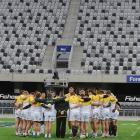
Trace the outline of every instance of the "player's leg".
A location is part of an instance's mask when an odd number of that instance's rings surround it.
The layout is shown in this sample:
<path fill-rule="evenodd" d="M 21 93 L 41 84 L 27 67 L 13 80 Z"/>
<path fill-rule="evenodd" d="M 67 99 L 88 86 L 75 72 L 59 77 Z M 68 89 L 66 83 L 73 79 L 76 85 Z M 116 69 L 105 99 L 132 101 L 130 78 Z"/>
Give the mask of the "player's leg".
<path fill-rule="evenodd" d="M 49 137 L 48 136 L 48 130 L 49 124 L 48 126 L 49 119 L 49 115 L 48 111 L 45 111 L 44 114 L 45 127 L 45 138 Z"/>
<path fill-rule="evenodd" d="M 25 132 L 27 136 L 29 133 L 29 131 L 31 127 L 31 121 L 29 120 L 28 119 Z"/>
<path fill-rule="evenodd" d="M 48 129 L 49 125 L 48 127 L 48 121 L 45 120 L 45 138 L 49 137 L 48 136 Z"/>
<path fill-rule="evenodd" d="M 20 119 L 19 126 L 19 135 L 22 135 L 23 129 L 22 131 L 23 126 L 23 122 L 22 118 L 18 118 Z"/>
<path fill-rule="evenodd" d="M 22 127 L 23 132 L 23 136 L 27 136 L 25 134 L 27 123 L 27 122 L 24 118 L 23 120 L 23 129 Z"/>
<path fill-rule="evenodd" d="M 61 137 L 61 126 L 62 124 L 61 123 L 61 119 L 62 118 L 58 117 L 56 119 L 56 137 L 59 138 Z"/>
<path fill-rule="evenodd" d="M 106 134 L 105 127 L 105 119 L 104 110 L 102 108 L 101 113 L 101 119 L 100 117 L 101 121 L 101 125 L 102 133 L 102 137 L 105 137 L 105 132 Z"/>
<path fill-rule="evenodd" d="M 72 128 L 70 118 L 70 110 L 68 110 L 67 113 L 68 126 L 69 130 L 69 133 L 71 136 L 72 132 Z"/>
<path fill-rule="evenodd" d="M 85 138 L 85 134 L 84 125 L 84 121 L 82 119 L 80 122 L 80 138 Z"/>
<path fill-rule="evenodd" d="M 39 136 L 40 134 L 40 124 L 41 118 L 40 117 L 40 113 L 37 109 L 35 112 L 34 110 L 34 114 L 33 117 L 34 115 L 33 122 L 33 135 L 35 136 Z"/>
<path fill-rule="evenodd" d="M 88 125 L 90 121 L 91 116 L 90 109 L 88 113 L 87 111 L 85 114 L 85 126 L 84 124 L 85 134 L 87 138 L 88 136 Z"/>
<path fill-rule="evenodd" d="M 111 117 L 109 124 L 109 135 L 112 136 L 113 134 L 113 121 Z"/>
<path fill-rule="evenodd" d="M 88 122 L 86 122 L 88 121 L 84 122 L 84 124 L 85 136 L 88 137 L 88 128 L 87 130 L 88 126 L 87 128 Z"/>
<path fill-rule="evenodd" d="M 33 136 L 36 136 L 36 130 L 37 132 L 36 128 L 37 130 L 36 125 L 36 121 L 33 121 Z"/>
<path fill-rule="evenodd" d="M 105 136 L 108 137 L 109 135 L 109 119 L 106 119 L 105 122 Z"/>
<path fill-rule="evenodd" d="M 90 126 L 92 130 L 91 134 L 92 133 L 93 135 L 93 128 L 94 130 L 93 125 L 93 119 L 91 118 L 90 122 Z"/>
<path fill-rule="evenodd" d="M 36 133 L 38 137 L 40 134 L 40 121 L 37 121 L 36 124 Z"/>
<path fill-rule="evenodd" d="M 75 133 L 75 119 L 74 112 L 70 110 L 69 113 L 69 120 L 72 132 L 72 137 L 74 137 Z"/>
<path fill-rule="evenodd" d="M 112 120 L 112 135 L 115 136 L 117 135 L 117 120 L 113 119 L 115 120 Z"/>
<path fill-rule="evenodd" d="M 28 135 L 28 131 L 29 131 L 31 125 L 31 121 L 29 120 L 31 120 L 30 113 L 30 109 L 26 109 L 25 111 L 26 117 L 26 123 L 25 134 L 23 135 L 27 136 Z"/>
<path fill-rule="evenodd" d="M 117 136 L 117 121 L 118 123 L 117 119 L 118 121 L 119 111 L 116 110 L 115 113 L 115 115 L 113 119 L 114 119 L 114 136 Z"/>
<path fill-rule="evenodd" d="M 83 125 L 83 119 L 84 121 L 83 117 L 83 113 L 81 111 L 80 115 L 79 128 L 80 134 L 80 138 L 82 138 L 83 134 L 83 128 L 84 130 Z"/>
<path fill-rule="evenodd" d="M 76 137 L 78 132 L 79 122 L 77 120 L 73 120 L 72 122 L 71 120 L 72 132 L 72 137 Z"/>
<path fill-rule="evenodd" d="M 48 128 L 49 126 L 49 131 L 48 138 L 51 138 L 52 132 L 52 124 L 54 121 L 56 117 L 55 115 L 55 118 L 53 113 L 52 112 L 49 118 L 49 122 L 48 126 L 49 124 Z"/>
<path fill-rule="evenodd" d="M 51 138 L 52 126 L 52 121 L 49 121 L 48 124 L 48 138 Z"/>
<path fill-rule="evenodd" d="M 16 122 L 15 126 L 16 130 L 16 135 L 19 135 L 19 130 L 20 118 L 18 117 L 16 117 Z"/>
<path fill-rule="evenodd" d="M 95 137 L 97 137 L 97 133 L 99 128 L 100 120 L 99 122 L 100 114 L 100 110 L 98 109 L 94 109 L 93 112 L 93 117 L 92 115 L 93 119 L 93 137 L 97 138 Z"/>
<path fill-rule="evenodd" d="M 61 128 L 60 129 L 61 133 L 60 131 L 61 135 L 61 138 L 64 138 L 65 137 L 66 129 L 66 117 L 62 117 L 61 120 Z"/>
<path fill-rule="evenodd" d="M 98 119 L 96 118 L 94 119 L 93 120 L 93 127 L 94 137 L 97 137 L 98 125 Z"/>
<path fill-rule="evenodd" d="M 105 137 L 106 130 L 105 127 L 105 120 L 100 121 L 102 122 L 102 137 Z"/>

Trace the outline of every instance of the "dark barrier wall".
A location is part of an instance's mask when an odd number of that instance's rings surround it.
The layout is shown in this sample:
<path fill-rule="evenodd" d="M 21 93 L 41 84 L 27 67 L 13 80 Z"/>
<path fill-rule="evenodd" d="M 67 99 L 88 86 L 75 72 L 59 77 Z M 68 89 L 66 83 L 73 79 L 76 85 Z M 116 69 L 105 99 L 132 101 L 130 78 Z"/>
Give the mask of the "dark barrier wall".
<path fill-rule="evenodd" d="M 140 84 L 136 84 L 120 83 L 70 83 L 69 86 L 73 86 L 77 88 L 86 88 L 88 89 L 97 88 L 105 90 L 111 90 L 113 94 L 114 93 L 116 95 L 119 100 L 119 101 L 124 102 L 124 101 L 131 102 L 140 102 Z"/>
<path fill-rule="evenodd" d="M 14 83 L 10 82 L 0 82 L 0 100 L 11 100 L 15 98 L 14 93 Z"/>
<path fill-rule="evenodd" d="M 110 90 L 116 95 L 119 100 L 119 101 L 123 102 L 125 101 L 130 102 L 128 101 L 135 102 L 140 102 L 140 84 L 135 84 L 113 83 L 69 83 L 69 87 L 72 86 L 73 86 L 77 89 L 81 88 L 88 89 L 97 88 L 105 90 Z M 16 83 L 10 82 L 0 82 L 0 100 L 7 99 L 14 99 L 14 96 L 20 94 L 14 91 L 17 91 L 14 89 L 24 90 L 28 90 L 29 92 L 33 91 L 38 90 L 42 92 L 46 91 L 46 89 L 44 87 L 44 83 L 30 82 L 22 82 L 24 83 L 18 82 L 14 82 Z M 60 88 L 57 89 L 59 90 L 55 89 L 57 92 L 60 91 Z M 65 94 L 66 93 L 69 91 L 65 90 Z M 53 88 L 50 89 L 53 90 Z"/>
<path fill-rule="evenodd" d="M 27 82 L 25 83 L 21 83 L 22 85 L 22 89 L 24 90 L 28 90 L 30 92 L 36 91 L 37 90 L 43 92 L 45 91 L 44 84 L 44 83 L 31 82 Z"/>

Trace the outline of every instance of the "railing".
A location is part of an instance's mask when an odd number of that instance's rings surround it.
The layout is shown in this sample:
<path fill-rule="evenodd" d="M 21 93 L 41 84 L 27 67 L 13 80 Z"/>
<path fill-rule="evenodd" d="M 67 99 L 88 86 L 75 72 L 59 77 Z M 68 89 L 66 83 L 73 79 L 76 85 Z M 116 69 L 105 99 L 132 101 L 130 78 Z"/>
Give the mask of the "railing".
<path fill-rule="evenodd" d="M 140 109 L 123 109 L 121 110 L 120 111 L 120 116 L 128 116 L 133 117 L 140 116 Z M 14 114 L 15 112 L 15 108 L 13 107 L 0 107 L 0 115 L 4 115 L 8 114 L 6 115 L 10 114 Z"/>
<path fill-rule="evenodd" d="M 71 47 L 71 51 L 69 57 L 69 62 L 68 60 L 69 64 L 68 62 L 68 67 L 70 70 L 72 61 L 73 51 L 73 47 Z"/>
<path fill-rule="evenodd" d="M 55 68 L 56 66 L 56 51 L 57 53 L 56 49 L 56 45 L 53 51 L 52 62 L 52 67 Z"/>
<path fill-rule="evenodd" d="M 120 116 L 130 116 L 135 117 L 136 116 L 140 116 L 140 109 L 124 109 L 120 110 Z"/>
<path fill-rule="evenodd" d="M 15 112 L 15 108 L 13 107 L 0 107 L 0 115 L 4 115 L 8 114 L 6 115 L 10 114 L 14 114 Z"/>

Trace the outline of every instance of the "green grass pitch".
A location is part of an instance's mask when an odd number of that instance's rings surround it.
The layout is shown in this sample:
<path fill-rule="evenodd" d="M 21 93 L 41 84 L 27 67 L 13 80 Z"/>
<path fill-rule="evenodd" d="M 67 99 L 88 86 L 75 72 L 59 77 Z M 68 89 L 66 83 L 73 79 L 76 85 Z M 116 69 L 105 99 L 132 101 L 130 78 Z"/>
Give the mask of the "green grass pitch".
<path fill-rule="evenodd" d="M 111 140 L 140 140 L 140 122 L 138 121 L 119 121 L 118 124 L 119 124 L 118 127 L 118 137 L 114 138 L 103 138 L 99 137 L 95 139 L 99 140 L 104 140 L 102 139 Z M 21 137 L 15 136 L 15 129 L 12 127 L 7 127 L 2 124 L 12 124 L 14 123 L 14 119 L 0 119 L 0 140 L 32 140 L 36 139 L 38 140 L 42 140 L 46 139 L 42 136 L 36 138 L 29 136 L 31 137 Z M 53 131 L 53 135 L 51 139 L 49 140 L 56 140 L 57 138 L 55 136 L 55 127 L 54 125 Z M 69 139 L 69 137 L 67 134 L 66 137 L 64 140 Z M 85 138 L 89 140 L 94 139 L 92 138 Z M 77 139 L 79 139 L 78 137 Z"/>

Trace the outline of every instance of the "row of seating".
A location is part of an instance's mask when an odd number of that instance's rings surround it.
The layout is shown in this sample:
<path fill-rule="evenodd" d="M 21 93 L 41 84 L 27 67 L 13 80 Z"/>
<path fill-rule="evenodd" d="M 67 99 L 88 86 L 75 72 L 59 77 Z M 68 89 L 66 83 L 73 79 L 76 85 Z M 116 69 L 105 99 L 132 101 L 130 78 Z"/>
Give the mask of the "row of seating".
<path fill-rule="evenodd" d="M 140 35 L 140 9 L 139 0 L 99 0 L 100 1 L 94 0 L 81 0 L 79 11 L 77 19 L 77 23 L 75 33 L 75 37 L 73 41 L 74 46 L 79 46 L 83 47 L 83 55 L 81 61 L 81 66 L 86 72 L 93 73 L 97 70 L 102 71 L 102 73 L 111 74 L 113 73 L 118 74 L 139 74 L 140 72 L 139 68 L 140 64 Z"/>
<path fill-rule="evenodd" d="M 57 40 L 59 40 L 62 36 L 66 20 L 67 19 L 70 0 L 14 0 L 1 0 L 0 3 L 0 68 L 2 71 L 11 72 L 15 71 L 16 72 L 22 72 L 22 70 L 29 71 L 32 69 L 35 70 L 37 66 L 41 66 L 45 53 L 46 49 L 48 45 L 53 46 L 55 45 Z"/>

